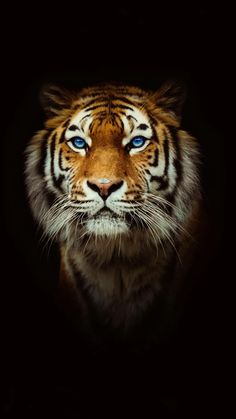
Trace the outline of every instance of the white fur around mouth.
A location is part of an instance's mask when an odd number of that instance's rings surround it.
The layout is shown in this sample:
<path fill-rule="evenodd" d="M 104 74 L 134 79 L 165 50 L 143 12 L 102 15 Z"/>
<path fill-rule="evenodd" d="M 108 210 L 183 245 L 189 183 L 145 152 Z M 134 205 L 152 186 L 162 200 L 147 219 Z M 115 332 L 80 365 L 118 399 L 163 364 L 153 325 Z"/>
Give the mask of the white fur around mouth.
<path fill-rule="evenodd" d="M 101 215 L 97 214 L 94 218 L 90 219 L 86 222 L 86 228 L 89 234 L 102 235 L 108 236 L 120 234 L 128 233 L 129 229 L 129 228 L 126 222 L 123 218 L 115 216 L 109 211 L 104 211 Z"/>

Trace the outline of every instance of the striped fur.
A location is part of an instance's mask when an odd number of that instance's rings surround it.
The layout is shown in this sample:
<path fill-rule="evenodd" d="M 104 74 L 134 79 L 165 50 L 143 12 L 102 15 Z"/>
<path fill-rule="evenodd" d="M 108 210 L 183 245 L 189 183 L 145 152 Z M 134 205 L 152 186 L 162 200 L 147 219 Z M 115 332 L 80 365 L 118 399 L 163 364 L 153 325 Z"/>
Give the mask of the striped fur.
<path fill-rule="evenodd" d="M 30 204 L 36 220 L 43 228 L 48 239 L 58 241 L 61 251 L 61 287 L 88 316 L 91 308 L 96 311 L 96 316 L 114 327 L 129 328 L 150 308 L 171 277 L 174 281 L 182 275 L 191 258 L 201 199 L 198 171 L 199 153 L 196 140 L 180 128 L 180 119 L 183 94 L 178 86 L 168 83 L 155 93 L 128 86 L 104 85 L 84 89 L 77 93 L 70 93 L 51 86 L 42 95 L 42 101 L 48 117 L 44 128 L 34 136 L 27 148 L 26 181 Z M 86 149 L 74 150 L 70 143 L 74 137 L 81 137 L 87 142 Z M 145 137 L 146 143 L 139 149 L 131 146 L 132 139 L 138 136 Z M 110 192 L 106 200 L 99 193 L 105 190 Z M 112 192 L 99 179 L 112 185 Z"/>

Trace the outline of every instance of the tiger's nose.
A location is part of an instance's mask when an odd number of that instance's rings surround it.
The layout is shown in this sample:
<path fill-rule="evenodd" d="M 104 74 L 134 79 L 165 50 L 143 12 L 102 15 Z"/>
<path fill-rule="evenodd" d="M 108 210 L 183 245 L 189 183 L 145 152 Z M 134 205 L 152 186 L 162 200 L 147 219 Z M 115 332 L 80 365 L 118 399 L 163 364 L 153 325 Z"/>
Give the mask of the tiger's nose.
<path fill-rule="evenodd" d="M 87 184 L 89 188 L 96 192 L 104 199 L 106 199 L 111 193 L 116 191 L 117 190 L 123 185 L 123 181 L 119 179 L 120 180 L 114 180 L 103 178 L 99 179 L 91 179 L 87 180 Z"/>

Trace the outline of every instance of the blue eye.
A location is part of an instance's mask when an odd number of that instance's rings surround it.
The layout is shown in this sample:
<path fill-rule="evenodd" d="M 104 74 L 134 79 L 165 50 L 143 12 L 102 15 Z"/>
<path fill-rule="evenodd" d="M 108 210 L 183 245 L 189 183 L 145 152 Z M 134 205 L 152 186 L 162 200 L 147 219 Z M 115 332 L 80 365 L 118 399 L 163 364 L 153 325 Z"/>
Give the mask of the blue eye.
<path fill-rule="evenodd" d="M 83 149 L 87 147 L 87 144 L 84 139 L 83 139 L 79 137 L 75 137 L 70 140 L 70 141 L 75 148 L 79 149 Z"/>
<path fill-rule="evenodd" d="M 146 138 L 145 138 L 141 136 L 136 136 L 138 137 L 135 137 L 130 141 L 129 146 L 132 148 L 139 148 L 143 146 L 146 141 Z"/>

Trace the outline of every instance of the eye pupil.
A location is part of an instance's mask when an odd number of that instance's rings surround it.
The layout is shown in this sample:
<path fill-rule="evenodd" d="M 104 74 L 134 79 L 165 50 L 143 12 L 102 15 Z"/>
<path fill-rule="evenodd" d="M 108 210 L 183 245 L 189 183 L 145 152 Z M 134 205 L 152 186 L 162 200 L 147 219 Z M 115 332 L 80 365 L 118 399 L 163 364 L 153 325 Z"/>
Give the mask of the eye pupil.
<path fill-rule="evenodd" d="M 79 137 L 75 137 L 75 138 L 71 140 L 73 145 L 75 145 L 73 146 L 80 149 L 85 148 L 86 144 L 85 140 L 83 140 L 83 139 Z"/>
<path fill-rule="evenodd" d="M 131 147 L 136 148 L 143 146 L 146 140 L 144 137 L 135 137 L 135 139 L 134 137 L 130 143 Z"/>

